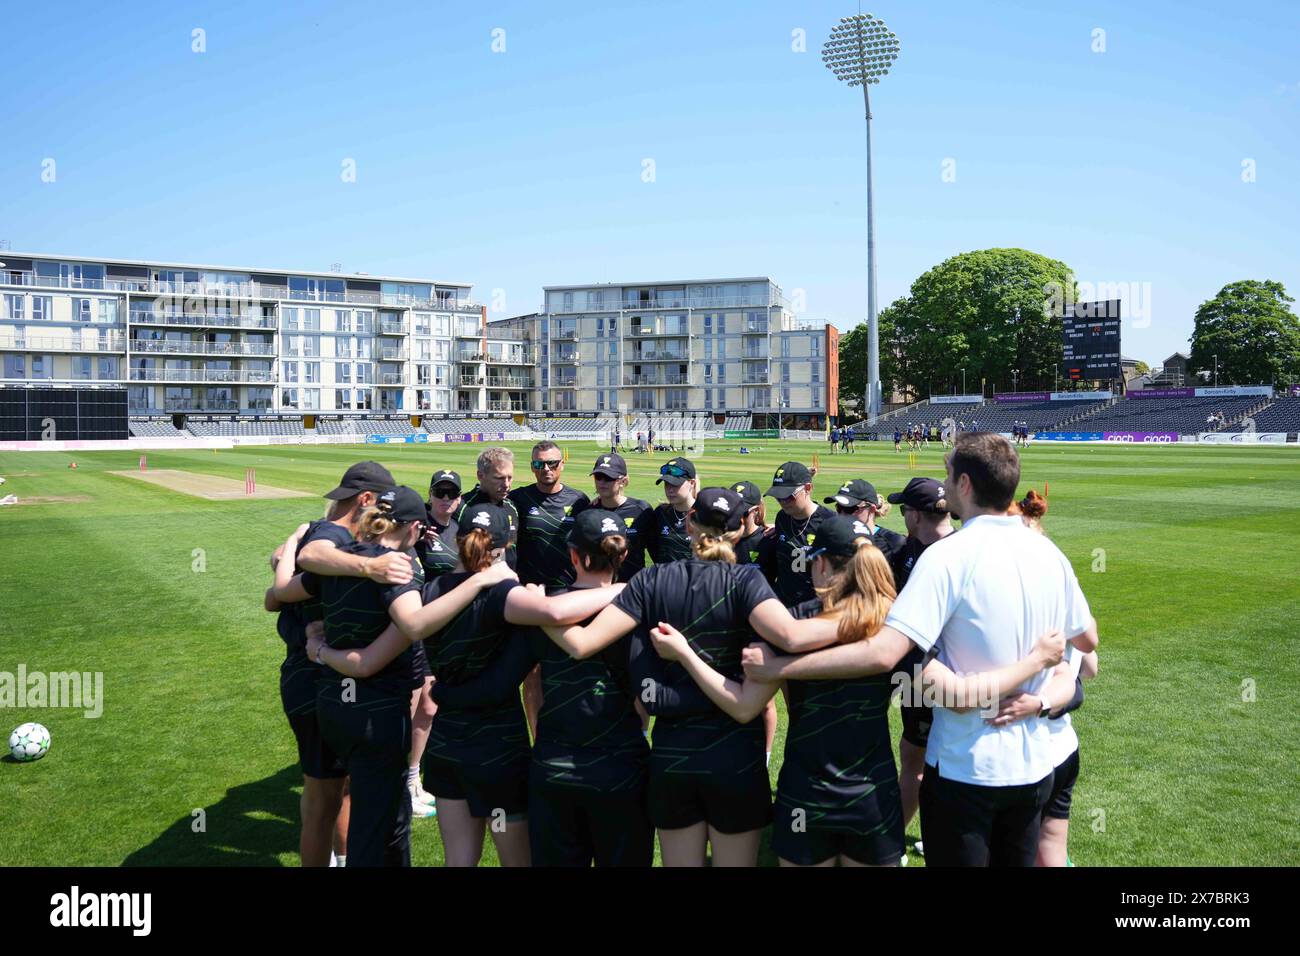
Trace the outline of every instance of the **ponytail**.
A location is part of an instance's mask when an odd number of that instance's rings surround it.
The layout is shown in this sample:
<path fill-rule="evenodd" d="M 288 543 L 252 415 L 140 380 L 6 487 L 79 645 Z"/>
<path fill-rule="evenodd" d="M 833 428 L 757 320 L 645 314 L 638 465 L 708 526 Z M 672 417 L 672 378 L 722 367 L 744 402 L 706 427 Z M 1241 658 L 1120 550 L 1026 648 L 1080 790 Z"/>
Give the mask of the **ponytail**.
<path fill-rule="evenodd" d="M 627 538 L 622 535 L 610 535 L 599 540 L 594 547 L 584 548 L 572 546 L 577 553 L 584 569 L 590 572 L 597 573 L 608 571 L 616 578 L 627 553 Z"/>
<path fill-rule="evenodd" d="M 491 535 L 484 528 L 474 528 L 457 536 L 457 545 L 461 564 L 467 572 L 476 573 L 490 567 L 494 561 Z"/>
<path fill-rule="evenodd" d="M 880 630 L 896 596 L 892 572 L 880 549 L 862 538 L 852 557 L 824 556 L 832 569 L 827 585 L 816 589 L 823 606 L 821 617 L 838 616 L 838 642 L 851 643 L 869 638 Z"/>
<path fill-rule="evenodd" d="M 1031 489 L 1019 504 L 1021 513 L 1025 519 L 1037 521 L 1041 520 L 1048 510 L 1047 500 L 1035 490 Z"/>
<path fill-rule="evenodd" d="M 887 517 L 891 510 L 892 506 L 884 497 L 878 494 L 876 502 L 872 504 L 876 514 L 879 518 L 883 518 Z"/>
<path fill-rule="evenodd" d="M 365 509 L 359 518 L 357 539 L 363 541 L 374 541 L 399 528 L 399 523 L 372 505 Z"/>
<path fill-rule="evenodd" d="M 688 530 L 691 540 L 692 549 L 698 559 L 706 561 L 718 561 L 734 564 L 736 560 L 735 547 L 741 536 L 741 531 L 725 532 L 696 524 L 693 518 L 688 518 Z"/>

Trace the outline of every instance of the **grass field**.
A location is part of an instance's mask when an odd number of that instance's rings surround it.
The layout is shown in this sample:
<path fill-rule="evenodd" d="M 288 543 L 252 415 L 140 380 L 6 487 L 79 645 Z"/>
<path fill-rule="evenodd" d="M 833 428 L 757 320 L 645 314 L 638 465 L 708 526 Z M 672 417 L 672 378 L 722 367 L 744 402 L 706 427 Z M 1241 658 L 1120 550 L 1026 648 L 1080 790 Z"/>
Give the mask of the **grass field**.
<path fill-rule="evenodd" d="M 138 452 L 106 453 L 0 453 L 1 494 L 64 499 L 0 509 L 0 672 L 103 672 L 104 713 L 94 720 L 73 709 L 0 708 L 0 731 L 33 719 L 51 728 L 52 752 L 34 764 L 0 763 L 0 865 L 296 865 L 299 776 L 293 739 L 281 712 L 276 688 L 283 647 L 260 600 L 269 578 L 266 556 L 297 523 L 320 516 L 321 500 L 208 501 L 109 473 L 137 467 Z M 1101 669 L 1076 720 L 1082 744 L 1070 853 L 1078 865 L 1294 865 L 1300 862 L 1300 796 L 1297 791 L 1300 587 L 1300 451 L 1293 448 L 1036 446 L 1024 453 L 1022 490 L 1051 483 L 1047 531 L 1072 561 L 1101 628 Z M 478 445 L 261 447 L 148 452 L 148 465 L 241 479 L 254 466 L 260 483 L 321 494 L 353 460 L 374 457 L 422 493 L 434 468 L 456 467 L 471 485 Z M 757 442 L 761 450 L 742 457 L 735 441 L 710 443 L 698 464 L 705 485 L 748 478 L 764 486 L 779 462 L 820 453 L 819 499 L 848 477 L 867 477 L 883 494 L 900 489 L 911 474 L 943 475 L 941 450 L 923 451 L 915 471 L 890 447 L 862 443 L 856 455 L 831 457 L 822 444 Z M 417 865 L 442 861 L 435 821 L 416 820 L 412 844 Z M 630 454 L 631 494 L 658 502 L 655 461 Z M 569 483 L 589 492 L 593 443 L 570 444 Z M 531 482 L 523 444 L 516 446 L 516 484 Z M 777 780 L 785 714 L 770 773 Z M 903 529 L 896 512 L 884 524 Z M 195 833 L 199 809 L 207 828 Z"/>

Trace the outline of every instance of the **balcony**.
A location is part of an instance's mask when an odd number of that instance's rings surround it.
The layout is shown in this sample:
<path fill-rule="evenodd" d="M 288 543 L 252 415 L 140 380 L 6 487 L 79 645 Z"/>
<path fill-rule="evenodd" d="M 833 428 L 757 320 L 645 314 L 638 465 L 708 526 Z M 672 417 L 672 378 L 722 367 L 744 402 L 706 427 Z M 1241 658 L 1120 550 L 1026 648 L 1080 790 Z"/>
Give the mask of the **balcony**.
<path fill-rule="evenodd" d="M 378 384 L 388 386 L 401 386 L 406 384 L 405 380 L 405 376 L 399 373 L 380 373 Z"/>
<path fill-rule="evenodd" d="M 743 335 L 767 335 L 769 332 L 769 326 L 766 321 L 758 322 L 746 321 L 741 331 Z"/>
<path fill-rule="evenodd" d="M 743 377 L 741 384 L 746 385 L 766 385 L 770 383 L 770 378 L 768 374 L 764 373 L 762 374 L 753 374 Z"/>
<path fill-rule="evenodd" d="M 461 352 L 459 351 L 454 354 L 454 361 L 458 363 L 476 363 L 486 361 L 486 355 L 478 352 Z"/>
<path fill-rule="evenodd" d="M 682 309 L 705 310 L 743 308 L 767 308 L 773 305 L 785 307 L 787 303 L 784 297 L 766 291 L 760 294 L 745 296 L 722 296 L 718 297 L 692 296 L 682 293 L 654 296 L 647 299 L 636 298 L 609 302 L 588 300 L 585 306 L 580 308 L 575 304 L 568 305 L 553 302 L 551 312 L 555 314 L 625 312 L 637 312 L 664 309 Z"/>
<path fill-rule="evenodd" d="M 524 412 L 529 410 L 527 401 L 514 401 L 490 400 L 488 403 L 488 410 L 493 411 L 501 411 Z"/>
<path fill-rule="evenodd" d="M 689 376 L 671 375 L 662 375 L 651 373 L 644 373 L 640 375 L 633 373 L 625 373 L 623 386 L 687 386 L 691 384 Z"/>
<path fill-rule="evenodd" d="M 770 358 L 770 354 L 765 351 L 759 350 L 745 350 L 740 357 L 742 361 L 760 361 L 767 362 Z"/>
<path fill-rule="evenodd" d="M 551 383 L 551 387 L 564 388 L 572 388 L 576 387 L 576 376 L 572 377 L 560 377 L 556 376 Z"/>
<path fill-rule="evenodd" d="M 270 371 L 223 370 L 191 369 L 152 369 L 130 368 L 128 381 L 137 382 L 178 382 L 232 384 L 271 384 L 275 382 L 275 375 Z"/>
<path fill-rule="evenodd" d="M 381 320 L 377 325 L 377 334 L 384 335 L 404 336 L 408 333 L 409 328 L 406 322 L 399 320 Z"/>
<path fill-rule="evenodd" d="M 629 362 L 687 362 L 691 360 L 689 354 L 683 351 L 657 349 L 645 349 L 638 351 L 634 350 L 628 359 Z"/>
<path fill-rule="evenodd" d="M 378 350 L 378 357 L 383 360 L 388 361 L 406 361 L 409 357 L 409 352 L 404 348 L 400 348 L 386 347 Z"/>
<path fill-rule="evenodd" d="M 0 350 L 14 351 L 61 352 L 123 352 L 125 340 L 121 335 L 111 336 L 102 341 L 96 340 L 87 344 L 77 335 L 69 339 L 25 336 L 26 335 L 2 335 L 0 339 Z"/>
<path fill-rule="evenodd" d="M 575 365 L 580 363 L 580 353 L 576 350 L 557 351 L 553 353 L 551 358 L 552 364 L 558 364 Z"/>
<path fill-rule="evenodd" d="M 218 328 L 277 329 L 276 321 L 273 317 L 245 315 L 202 314 L 178 312 L 131 311 L 130 316 L 130 323 L 140 325 L 181 326 L 199 328 Z"/>
<path fill-rule="evenodd" d="M 165 340 L 143 340 L 131 339 L 130 344 L 131 351 L 141 353 L 188 354 L 273 357 L 276 353 L 274 345 L 242 342 L 216 343 L 212 342 Z"/>
<path fill-rule="evenodd" d="M 460 375 L 458 378 L 458 387 L 462 388 L 475 387 L 479 387 L 485 385 L 486 381 L 485 377 L 473 375 Z"/>
<path fill-rule="evenodd" d="M 517 366 L 520 365 L 531 365 L 536 363 L 531 354 L 526 353 L 502 355 L 493 355 L 490 351 L 486 357 L 487 363 L 491 364 Z"/>
<path fill-rule="evenodd" d="M 679 328 L 659 330 L 653 325 L 648 326 L 644 325 L 632 325 L 630 329 L 632 336 L 641 338 L 656 337 L 689 338 L 689 333 Z"/>
<path fill-rule="evenodd" d="M 533 387 L 533 383 L 530 377 L 526 376 L 515 376 L 493 377 L 489 376 L 487 379 L 487 387 L 494 389 L 510 389 L 529 388 Z"/>
<path fill-rule="evenodd" d="M 471 329 L 463 327 L 457 327 L 454 332 L 454 337 L 462 339 L 472 339 L 477 340 L 483 338 L 483 334 L 481 329 Z"/>
<path fill-rule="evenodd" d="M 557 330 L 553 332 L 551 337 L 553 341 L 577 341 L 578 337 L 576 329 L 566 329 L 562 330 Z"/>

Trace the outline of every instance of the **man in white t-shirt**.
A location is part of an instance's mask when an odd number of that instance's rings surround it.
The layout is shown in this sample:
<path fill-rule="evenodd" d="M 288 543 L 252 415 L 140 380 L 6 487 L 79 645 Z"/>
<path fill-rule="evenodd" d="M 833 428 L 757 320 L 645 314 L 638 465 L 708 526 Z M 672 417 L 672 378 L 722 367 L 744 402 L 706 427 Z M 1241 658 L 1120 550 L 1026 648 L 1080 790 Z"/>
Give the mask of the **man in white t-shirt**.
<path fill-rule="evenodd" d="M 1019 516 L 1006 516 L 1020 478 L 1016 449 L 1000 435 L 985 433 L 961 433 L 948 457 L 947 498 L 949 512 L 963 519 L 962 529 L 931 545 L 920 557 L 880 632 L 868 640 L 793 657 L 779 657 L 755 647 L 745 651 L 746 675 L 759 679 L 842 679 L 889 671 L 913 646 L 937 653 L 937 660 L 959 676 L 1004 673 L 1030 656 L 1039 635 L 1060 630 L 1066 639 L 1089 640 L 1090 611 L 1068 560 L 1050 540 L 1025 527 Z M 996 727 L 980 709 L 953 710 L 953 702 L 941 700 L 929 735 L 920 810 L 927 865 L 1035 865 L 1040 814 L 1052 787 L 1053 755 L 1049 729 L 1041 716 Z M 1051 673 L 1044 668 L 1019 687 L 1039 696 Z M 1011 694 L 1013 687 L 999 687 L 996 696 Z"/>

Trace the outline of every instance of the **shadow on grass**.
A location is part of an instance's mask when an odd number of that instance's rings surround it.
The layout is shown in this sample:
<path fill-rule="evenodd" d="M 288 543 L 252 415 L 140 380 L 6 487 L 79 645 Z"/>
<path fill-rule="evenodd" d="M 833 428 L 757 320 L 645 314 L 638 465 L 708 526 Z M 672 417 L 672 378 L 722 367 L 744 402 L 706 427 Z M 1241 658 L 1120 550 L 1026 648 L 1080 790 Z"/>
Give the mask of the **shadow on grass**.
<path fill-rule="evenodd" d="M 281 866 L 280 854 L 297 853 L 299 842 L 299 793 L 294 790 L 302 785 L 301 767 L 295 762 L 270 777 L 231 788 L 220 802 L 203 809 L 204 831 L 195 832 L 197 817 L 190 815 L 178 820 L 152 842 L 129 855 L 122 866 Z"/>

